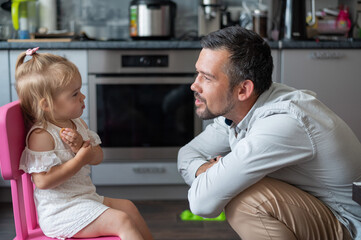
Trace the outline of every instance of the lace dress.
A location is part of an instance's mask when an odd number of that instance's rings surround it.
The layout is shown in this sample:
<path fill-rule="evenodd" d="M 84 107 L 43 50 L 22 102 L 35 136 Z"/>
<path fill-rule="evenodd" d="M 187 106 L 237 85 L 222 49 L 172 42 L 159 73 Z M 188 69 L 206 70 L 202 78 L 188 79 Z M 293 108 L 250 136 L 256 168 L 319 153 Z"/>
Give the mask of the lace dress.
<path fill-rule="evenodd" d="M 55 188 L 42 190 L 35 187 L 34 194 L 34 198 L 39 220 L 39 224 L 45 235 L 55 238 L 61 239 L 70 238 L 93 221 L 107 209 L 109 208 L 103 204 L 104 197 L 97 194 L 95 187 L 90 178 L 90 166 L 86 165 L 77 173 L 65 182 Z M 48 122 L 47 130 L 52 136 L 55 143 L 55 150 L 44 152 L 38 152 L 32 151 L 26 147 L 22 154 L 19 168 L 28 173 L 48 172 L 54 166 L 59 165 L 73 158 L 74 154 L 71 150 L 69 146 L 62 141 L 59 134 L 60 128 Z M 77 130 L 82 136 L 85 141 L 90 139 L 91 145 L 97 145 L 101 143 L 99 136 L 96 133 L 85 128 L 80 119 L 74 119 L 73 121 L 76 126 Z M 43 128 L 39 126 L 33 126 L 29 132 L 37 128 Z"/>

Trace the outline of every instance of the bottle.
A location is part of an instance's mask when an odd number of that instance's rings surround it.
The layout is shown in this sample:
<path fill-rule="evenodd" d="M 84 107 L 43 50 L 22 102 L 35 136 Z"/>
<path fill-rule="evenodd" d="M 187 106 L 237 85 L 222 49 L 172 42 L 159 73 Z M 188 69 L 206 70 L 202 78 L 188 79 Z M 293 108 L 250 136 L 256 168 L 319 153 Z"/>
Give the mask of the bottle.
<path fill-rule="evenodd" d="M 341 6 L 339 12 L 339 13 L 336 19 L 336 28 L 339 29 L 350 29 L 351 25 L 351 23 L 349 15 L 348 8 L 345 9 L 345 8 Z"/>

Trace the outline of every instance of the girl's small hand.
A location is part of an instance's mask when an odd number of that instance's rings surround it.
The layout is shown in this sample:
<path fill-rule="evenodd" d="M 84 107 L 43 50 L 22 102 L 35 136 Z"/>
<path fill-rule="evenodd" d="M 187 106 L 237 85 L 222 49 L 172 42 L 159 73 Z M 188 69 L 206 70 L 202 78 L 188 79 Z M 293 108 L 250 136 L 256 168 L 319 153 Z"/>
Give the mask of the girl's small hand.
<path fill-rule="evenodd" d="M 78 151 L 76 155 L 76 158 L 80 161 L 82 161 L 84 165 L 89 164 L 91 161 L 94 155 L 92 146 L 91 146 L 89 141 L 85 141 L 82 146 Z"/>
<path fill-rule="evenodd" d="M 63 141 L 69 146 L 74 153 L 77 153 L 82 146 L 83 144 L 83 139 L 81 135 L 75 130 L 70 128 L 64 128 L 60 130 L 60 136 Z"/>

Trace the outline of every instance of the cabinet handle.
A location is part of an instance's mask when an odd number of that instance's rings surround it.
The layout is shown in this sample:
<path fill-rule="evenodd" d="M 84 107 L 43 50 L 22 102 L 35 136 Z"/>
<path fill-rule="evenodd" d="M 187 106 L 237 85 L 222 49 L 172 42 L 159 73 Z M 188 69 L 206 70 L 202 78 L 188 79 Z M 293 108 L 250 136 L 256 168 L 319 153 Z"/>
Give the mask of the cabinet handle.
<path fill-rule="evenodd" d="M 312 52 L 311 55 L 311 59 L 316 59 L 320 60 L 325 59 L 340 59 L 344 57 L 345 57 L 345 55 L 344 53 L 334 52 L 323 52 L 320 51 L 316 52 Z"/>
<path fill-rule="evenodd" d="M 154 174 L 165 173 L 166 171 L 167 170 L 163 167 L 135 167 L 132 169 L 134 173 L 140 174 L 149 173 Z"/>

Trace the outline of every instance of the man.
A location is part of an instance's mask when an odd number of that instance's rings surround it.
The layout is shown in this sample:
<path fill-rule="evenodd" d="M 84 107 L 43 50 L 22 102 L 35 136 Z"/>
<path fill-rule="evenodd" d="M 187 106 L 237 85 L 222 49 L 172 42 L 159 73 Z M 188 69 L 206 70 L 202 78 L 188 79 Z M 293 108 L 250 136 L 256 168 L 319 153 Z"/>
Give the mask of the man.
<path fill-rule="evenodd" d="M 188 196 L 191 210 L 195 214 L 206 217 L 216 217 L 223 209 L 231 226 L 243 240 L 252 239 L 305 239 L 361 239 L 361 208 L 352 199 L 352 182 L 361 180 L 361 144 L 349 127 L 327 107 L 317 100 L 312 92 L 302 91 L 272 82 L 273 62 L 268 44 L 259 36 L 251 31 L 238 27 L 230 27 L 210 34 L 202 39 L 202 50 L 196 64 L 197 77 L 191 87 L 195 96 L 196 113 L 203 119 L 215 119 L 212 124 L 178 152 L 178 168 L 186 183 L 190 185 Z"/>

